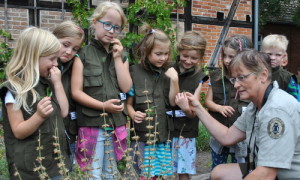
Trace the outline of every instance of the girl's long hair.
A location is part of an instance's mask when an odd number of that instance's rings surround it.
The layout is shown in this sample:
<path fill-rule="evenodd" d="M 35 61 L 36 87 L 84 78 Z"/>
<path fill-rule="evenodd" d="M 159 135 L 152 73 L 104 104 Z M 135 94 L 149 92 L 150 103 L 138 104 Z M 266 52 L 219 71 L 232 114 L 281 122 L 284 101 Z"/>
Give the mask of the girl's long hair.
<path fill-rule="evenodd" d="M 6 68 L 6 72 L 7 80 L 13 88 L 9 90 L 15 95 L 15 100 L 14 109 L 20 109 L 22 106 L 28 113 L 32 112 L 30 106 L 37 102 L 39 98 L 39 94 L 34 90 L 39 81 L 40 76 L 39 67 L 39 61 L 40 57 L 48 56 L 59 51 L 60 49 L 60 43 L 56 37 L 50 32 L 35 27 L 31 27 L 24 30 L 20 35 L 16 43 L 13 55 Z M 27 100 L 29 91 L 33 97 L 31 104 L 27 104 Z"/>

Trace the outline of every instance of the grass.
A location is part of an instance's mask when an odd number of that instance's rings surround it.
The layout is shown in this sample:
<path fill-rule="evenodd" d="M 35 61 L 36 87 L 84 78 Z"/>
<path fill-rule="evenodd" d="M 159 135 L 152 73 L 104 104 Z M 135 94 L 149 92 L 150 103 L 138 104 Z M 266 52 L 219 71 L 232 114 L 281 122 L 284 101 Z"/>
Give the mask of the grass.
<path fill-rule="evenodd" d="M 210 139 L 210 135 L 209 133 L 203 124 L 200 123 L 199 126 L 199 131 L 197 139 L 196 137 L 197 145 L 197 150 L 200 151 L 209 151 L 210 149 L 209 143 Z"/>

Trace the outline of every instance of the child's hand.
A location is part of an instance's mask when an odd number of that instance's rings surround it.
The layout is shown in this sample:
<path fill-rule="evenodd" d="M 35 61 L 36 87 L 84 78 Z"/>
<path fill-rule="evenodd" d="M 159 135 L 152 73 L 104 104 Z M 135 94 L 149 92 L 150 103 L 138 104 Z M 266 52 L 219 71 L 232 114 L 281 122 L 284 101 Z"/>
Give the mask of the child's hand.
<path fill-rule="evenodd" d="M 112 45 L 113 43 L 112 51 L 114 60 L 118 59 L 122 57 L 123 47 L 119 39 L 114 38 L 111 42 Z"/>
<path fill-rule="evenodd" d="M 187 93 L 178 93 L 175 98 L 175 103 L 184 111 L 188 111 L 190 109 L 189 104 L 189 102 L 186 95 L 185 94 Z"/>
<path fill-rule="evenodd" d="M 140 123 L 145 119 L 146 115 L 147 114 L 139 111 L 136 111 L 134 115 L 134 118 L 133 119 L 135 123 Z"/>
<path fill-rule="evenodd" d="M 53 111 L 54 110 L 51 103 L 51 98 L 49 97 L 44 97 L 37 105 L 37 109 L 36 113 L 41 117 L 44 119 L 46 119 Z"/>
<path fill-rule="evenodd" d="M 50 70 L 51 81 L 53 85 L 59 82 L 61 82 L 61 71 L 55 66 L 53 66 Z"/>
<path fill-rule="evenodd" d="M 220 110 L 219 108 L 219 113 L 223 115 L 225 117 L 230 117 L 234 114 L 235 110 L 230 106 L 221 106 Z"/>
<path fill-rule="evenodd" d="M 165 73 L 166 76 L 168 77 L 172 80 L 178 80 L 178 74 L 176 70 L 172 67 L 168 69 Z"/>
<path fill-rule="evenodd" d="M 104 110 L 110 113 L 115 113 L 113 114 L 121 113 L 124 109 L 124 103 L 120 104 L 122 105 L 117 105 L 118 102 L 119 104 L 121 100 L 119 99 L 111 99 L 109 100 L 104 102 L 103 105 Z"/>

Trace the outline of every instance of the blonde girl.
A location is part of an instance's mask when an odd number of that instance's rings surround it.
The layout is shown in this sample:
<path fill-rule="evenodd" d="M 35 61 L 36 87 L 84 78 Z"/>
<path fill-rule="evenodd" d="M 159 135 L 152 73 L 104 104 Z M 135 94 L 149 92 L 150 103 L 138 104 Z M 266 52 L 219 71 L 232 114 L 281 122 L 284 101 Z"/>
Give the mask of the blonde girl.
<path fill-rule="evenodd" d="M 170 116 L 173 117 L 174 123 L 174 129 L 172 132 L 172 152 L 173 168 L 174 172 L 178 174 L 180 180 L 189 180 L 189 174 L 196 174 L 196 138 L 198 135 L 198 128 L 199 120 L 192 112 L 189 107 L 185 94 L 187 92 L 193 93 L 199 101 L 200 97 L 200 93 L 203 81 L 209 79 L 202 70 L 206 45 L 206 40 L 200 32 L 190 31 L 184 33 L 180 41 L 177 46 L 177 49 L 179 56 L 173 67 L 176 69 L 179 79 L 179 86 L 181 93 L 177 93 L 175 101 L 178 106 L 174 107 L 170 112 Z"/>
<path fill-rule="evenodd" d="M 16 43 L 14 53 L 6 68 L 7 81 L 1 86 L 1 97 L 3 102 L 4 114 L 4 137 L 6 146 L 7 158 L 11 179 L 20 178 L 14 176 L 16 169 L 22 179 L 38 179 L 41 172 L 35 171 L 36 167 L 40 167 L 40 163 L 36 160 L 39 153 L 42 157 L 41 165 L 45 168 L 45 174 L 43 174 L 46 178 L 59 179 L 60 175 L 59 170 L 58 163 L 66 164 L 62 168 L 69 168 L 70 164 L 68 156 L 68 146 L 64 132 L 63 117 L 66 117 L 68 112 L 68 102 L 61 81 L 61 74 L 57 66 L 57 60 L 59 56 L 60 43 L 54 35 L 47 31 L 33 27 L 24 30 L 20 35 Z M 56 153 L 59 148 L 61 153 Z"/>
<path fill-rule="evenodd" d="M 103 2 L 98 5 L 91 18 L 91 24 L 94 30 L 94 36 L 91 40 L 90 44 L 82 48 L 75 58 L 72 71 L 71 86 L 71 91 L 72 97 L 77 104 L 76 107 L 77 121 L 79 128 L 77 146 L 75 156 L 82 170 L 87 170 L 91 176 L 91 179 L 116 179 L 117 169 L 115 159 L 115 155 L 119 158 L 120 153 L 114 154 L 113 136 L 122 137 L 121 141 L 126 141 L 126 129 L 124 125 L 126 124 L 126 112 L 124 108 L 124 103 L 126 99 L 125 93 L 129 91 L 132 85 L 127 58 L 123 54 L 123 46 L 117 37 L 122 31 L 123 27 L 126 22 L 126 18 L 122 9 L 118 4 L 111 2 Z M 112 135 L 111 133 L 114 128 L 119 130 L 114 131 L 121 133 Z"/>

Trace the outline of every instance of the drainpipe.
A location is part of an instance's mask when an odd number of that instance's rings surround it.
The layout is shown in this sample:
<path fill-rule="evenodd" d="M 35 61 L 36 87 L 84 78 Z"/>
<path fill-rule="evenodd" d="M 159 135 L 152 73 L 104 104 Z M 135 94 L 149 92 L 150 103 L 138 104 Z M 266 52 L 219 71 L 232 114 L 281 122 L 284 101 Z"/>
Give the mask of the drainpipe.
<path fill-rule="evenodd" d="M 252 6 L 253 12 L 252 10 L 253 18 L 253 28 L 252 35 L 253 39 L 254 49 L 258 50 L 258 39 L 259 23 L 259 0 L 253 0 Z"/>

